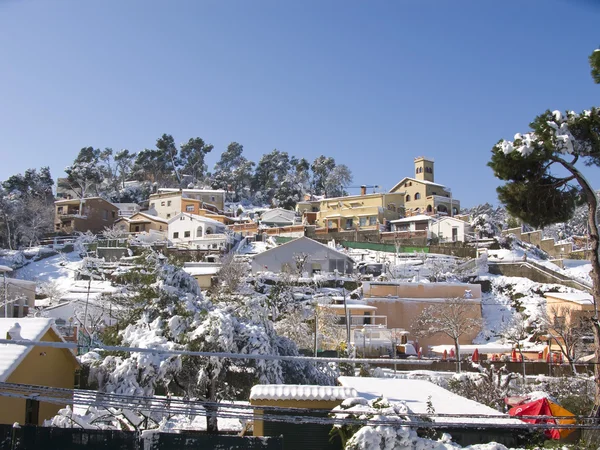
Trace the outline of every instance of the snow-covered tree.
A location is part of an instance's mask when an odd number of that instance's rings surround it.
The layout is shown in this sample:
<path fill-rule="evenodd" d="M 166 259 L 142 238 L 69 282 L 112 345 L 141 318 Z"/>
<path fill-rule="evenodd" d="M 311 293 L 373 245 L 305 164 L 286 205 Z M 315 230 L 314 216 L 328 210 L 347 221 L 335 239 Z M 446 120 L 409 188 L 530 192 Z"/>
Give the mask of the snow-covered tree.
<path fill-rule="evenodd" d="M 213 150 L 213 145 L 205 143 L 205 141 L 199 137 L 192 138 L 186 143 L 181 145 L 180 150 L 180 163 L 182 167 L 182 174 L 190 178 L 192 184 L 196 185 L 199 181 L 203 179 L 205 175 L 207 167 L 205 163 L 205 156 Z"/>
<path fill-rule="evenodd" d="M 600 48 L 593 51 L 591 55 L 589 56 L 589 60 L 591 68 L 591 74 L 593 79 L 595 83 L 600 84 Z"/>
<path fill-rule="evenodd" d="M 438 334 L 442 334 L 451 338 L 454 344 L 457 361 L 457 371 L 461 372 L 461 364 L 459 339 L 465 334 L 477 331 L 481 328 L 482 324 L 480 319 L 472 317 L 473 303 L 463 298 L 450 298 L 444 300 L 442 303 L 426 307 L 422 311 L 417 317 L 413 325 L 413 329 L 417 336 L 430 336 Z"/>
<path fill-rule="evenodd" d="M 334 168 L 336 164 L 334 159 L 332 157 L 328 157 L 321 155 L 315 159 L 311 165 L 312 177 L 312 194 L 317 195 L 325 195 L 326 188 L 325 184 L 329 174 Z"/>
<path fill-rule="evenodd" d="M 335 166 L 328 174 L 325 180 L 325 195 L 328 197 L 338 197 L 347 195 L 345 189 L 352 181 L 352 175 L 350 169 L 346 165 L 342 164 Z"/>
<path fill-rule="evenodd" d="M 570 219 L 581 202 L 588 203 L 588 225 L 591 247 L 591 256 L 594 306 L 596 313 L 592 322 L 595 338 L 596 358 L 600 361 L 600 322 L 598 316 L 598 302 L 600 298 L 600 233 L 598 223 L 598 198 L 592 186 L 580 169 L 581 165 L 600 167 L 600 109 L 593 108 L 578 114 L 570 110 L 564 114 L 558 111 L 547 111 L 534 119 L 530 126 L 532 131 L 522 135 L 517 133 L 513 141 L 501 140 L 492 150 L 492 158 L 489 164 L 498 178 L 507 183 L 498 188 L 499 199 L 504 203 L 511 214 L 534 226 L 541 227 Z M 597 386 L 596 405 L 600 407 L 600 372 L 596 366 L 596 380 Z"/>
<path fill-rule="evenodd" d="M 100 150 L 92 147 L 83 147 L 80 151 L 73 164 L 65 168 L 65 172 L 67 175 L 67 179 L 62 179 L 63 186 L 73 191 L 81 200 L 87 197 L 98 195 L 100 185 L 104 179 L 104 173 L 100 161 Z"/>

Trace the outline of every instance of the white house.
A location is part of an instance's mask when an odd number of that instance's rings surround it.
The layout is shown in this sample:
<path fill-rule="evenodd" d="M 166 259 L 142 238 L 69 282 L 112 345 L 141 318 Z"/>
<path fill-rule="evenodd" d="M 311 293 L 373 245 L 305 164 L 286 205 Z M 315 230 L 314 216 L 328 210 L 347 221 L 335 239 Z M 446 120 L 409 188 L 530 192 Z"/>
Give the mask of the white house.
<path fill-rule="evenodd" d="M 435 220 L 433 217 L 426 215 L 415 215 L 390 221 L 391 225 L 391 231 L 400 232 L 409 232 L 414 233 L 423 232 L 427 232 L 429 238 L 429 232 L 431 229 L 431 227 Z"/>
<path fill-rule="evenodd" d="M 469 234 L 472 233 L 470 224 L 454 217 L 444 217 L 429 227 L 433 235 L 437 236 L 440 242 L 465 242 Z"/>
<path fill-rule="evenodd" d="M 221 249 L 225 247 L 228 242 L 228 236 L 226 233 L 226 226 L 222 223 L 206 217 L 183 212 L 168 220 L 168 240 L 177 246 L 199 249 Z"/>

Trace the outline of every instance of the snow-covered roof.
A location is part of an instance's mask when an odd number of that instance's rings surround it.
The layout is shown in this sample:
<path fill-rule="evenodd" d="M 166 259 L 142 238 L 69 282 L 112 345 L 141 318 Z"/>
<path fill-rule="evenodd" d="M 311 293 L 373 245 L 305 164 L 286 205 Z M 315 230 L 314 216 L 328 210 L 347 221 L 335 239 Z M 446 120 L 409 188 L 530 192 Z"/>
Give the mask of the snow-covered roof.
<path fill-rule="evenodd" d="M 192 276 L 205 275 L 212 275 L 216 274 L 220 271 L 221 267 L 212 265 L 214 266 L 210 266 L 202 267 L 203 266 L 184 267 L 183 270 L 187 273 Z"/>
<path fill-rule="evenodd" d="M 355 388 L 359 395 L 369 400 L 382 396 L 391 401 L 404 401 L 413 413 L 422 414 L 427 414 L 429 399 L 435 410 L 436 414 L 447 415 L 455 414 L 457 416 L 434 417 L 434 423 L 477 423 L 488 424 L 492 423 L 513 424 L 523 424 L 518 420 L 506 415 L 506 419 L 502 418 L 470 417 L 460 417 L 461 415 L 486 416 L 498 416 L 503 415 L 495 409 L 453 393 L 428 381 L 423 380 L 362 377 L 350 377 L 344 376 L 337 379 L 343 386 Z"/>
<path fill-rule="evenodd" d="M 593 298 L 590 294 L 582 292 L 578 293 L 563 293 L 551 292 L 547 292 L 544 294 L 546 297 L 550 297 L 562 300 L 569 301 L 582 304 L 593 304 Z"/>
<path fill-rule="evenodd" d="M 391 193 L 400 187 L 400 185 L 406 181 L 407 180 L 414 181 L 418 183 L 426 184 L 427 185 L 438 186 L 442 188 L 446 188 L 446 186 L 441 184 L 436 183 L 424 180 L 418 180 L 414 178 L 410 177 L 405 177 L 394 186 L 390 191 L 390 193 Z"/>
<path fill-rule="evenodd" d="M 0 265 L 0 272 L 12 272 L 13 269 L 9 267 L 4 265 Z"/>
<path fill-rule="evenodd" d="M 58 204 L 77 204 L 84 203 L 89 200 L 99 200 L 107 203 L 113 206 L 118 209 L 118 207 L 113 203 L 101 197 L 86 197 L 82 199 L 65 199 L 57 200 L 53 203 Z"/>
<path fill-rule="evenodd" d="M 288 221 L 294 223 L 296 215 L 295 211 L 286 210 L 281 208 L 276 208 L 274 209 L 265 211 L 261 215 L 261 221 L 263 222 L 278 221 L 275 219 L 283 219 L 284 221 Z"/>
<path fill-rule="evenodd" d="M 347 304 L 346 307 L 349 310 L 359 310 L 370 311 L 377 310 L 377 307 L 371 306 L 373 305 L 355 304 Z M 325 308 L 332 309 L 339 309 L 344 310 L 345 306 L 342 304 L 323 304 L 319 306 L 321 306 Z"/>
<path fill-rule="evenodd" d="M 121 221 L 121 220 L 125 221 L 129 223 L 133 223 L 140 222 L 140 220 L 134 218 L 137 216 L 141 216 L 148 220 L 167 224 L 168 222 L 167 220 L 162 218 L 158 216 L 152 215 L 142 212 L 137 212 L 132 215 L 133 216 L 127 217 L 122 217 L 116 221 Z"/>
<path fill-rule="evenodd" d="M 185 212 L 182 212 L 169 219 L 167 223 L 171 224 L 178 220 L 181 220 L 182 217 L 188 217 L 190 220 L 200 222 L 207 223 L 224 227 L 226 226 L 223 223 L 207 217 L 205 216 L 201 216 Z"/>
<path fill-rule="evenodd" d="M 390 223 L 405 223 L 423 221 L 432 221 L 435 219 L 430 216 L 424 215 L 417 215 L 413 216 L 407 217 L 400 219 L 398 219 L 390 221 Z"/>
<path fill-rule="evenodd" d="M 159 193 L 163 192 L 168 193 L 176 192 L 191 193 L 212 193 L 225 194 L 226 192 L 225 190 L 221 190 L 201 189 L 188 189 L 168 188 L 159 188 L 158 191 Z"/>
<path fill-rule="evenodd" d="M 348 398 L 356 397 L 357 393 L 355 389 L 351 387 L 306 385 L 256 385 L 251 389 L 250 400 L 289 400 L 312 401 L 316 400 L 331 401 L 342 401 Z"/>
<path fill-rule="evenodd" d="M 313 243 L 323 247 L 344 257 L 352 261 L 355 261 L 350 256 L 344 253 L 339 251 L 336 249 L 304 236 L 297 238 L 272 248 L 265 250 L 257 255 L 263 255 L 275 251 L 280 248 L 294 243 L 303 241 Z"/>
<path fill-rule="evenodd" d="M 49 329 L 53 327 L 53 319 L 47 318 L 0 318 L 0 338 L 6 339 L 8 332 L 12 330 L 17 323 L 20 327 L 20 335 L 21 339 L 26 340 L 39 341 Z M 5 382 L 11 374 L 19 365 L 34 347 L 28 346 L 9 344 L 0 344 L 0 382 Z M 13 335 L 12 339 L 18 339 Z"/>

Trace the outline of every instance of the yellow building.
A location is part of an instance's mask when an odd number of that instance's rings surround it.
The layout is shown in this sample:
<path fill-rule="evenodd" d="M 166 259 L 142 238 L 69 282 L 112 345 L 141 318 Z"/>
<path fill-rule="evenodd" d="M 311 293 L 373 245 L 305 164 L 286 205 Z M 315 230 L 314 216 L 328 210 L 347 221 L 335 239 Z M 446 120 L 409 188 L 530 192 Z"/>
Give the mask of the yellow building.
<path fill-rule="evenodd" d="M 121 229 L 125 232 L 132 233 L 156 231 L 165 233 L 168 229 L 168 221 L 160 217 L 140 212 L 138 212 L 129 217 L 123 217 L 115 222 L 115 227 Z"/>
<path fill-rule="evenodd" d="M 460 210 L 460 201 L 453 198 L 450 189 L 443 185 L 434 182 L 434 159 L 422 157 L 418 157 L 414 159 L 415 177 L 405 177 L 390 190 L 390 193 L 402 193 L 404 200 L 404 205 L 407 216 L 422 213 L 430 214 L 443 213 L 453 215 L 457 214 Z"/>
<path fill-rule="evenodd" d="M 74 389 L 75 371 L 80 367 L 72 350 L 50 347 L 13 345 L 8 344 L 0 344 L 0 382 Z M 0 424 L 11 424 L 15 423 L 41 425 L 46 420 L 57 414 L 58 410 L 66 406 L 30 399 L 0 396 Z M 65 342 L 53 325 L 53 319 L 45 318 L 28 318 L 10 319 L 2 318 L 0 322 L 0 335 L 3 339 L 60 342 Z"/>
<path fill-rule="evenodd" d="M 306 449 L 317 450 L 322 450 L 341 447 L 340 442 L 330 442 L 331 424 L 301 423 L 293 423 L 277 421 L 270 421 L 264 417 L 282 415 L 275 408 L 297 408 L 306 409 L 306 416 L 327 418 L 330 410 L 340 405 L 344 400 L 359 396 L 354 388 L 335 386 L 298 385 L 256 385 L 251 390 L 249 402 L 254 408 L 253 436 L 283 436 L 286 450 Z M 293 412 L 293 416 L 303 416 L 303 411 Z"/>
<path fill-rule="evenodd" d="M 399 193 L 378 193 L 366 194 L 366 188 L 362 188 L 361 194 L 359 195 L 331 198 L 320 200 L 315 224 L 319 227 L 326 228 L 329 232 L 353 230 L 379 230 L 380 226 L 387 222 L 404 216 L 404 195 Z"/>

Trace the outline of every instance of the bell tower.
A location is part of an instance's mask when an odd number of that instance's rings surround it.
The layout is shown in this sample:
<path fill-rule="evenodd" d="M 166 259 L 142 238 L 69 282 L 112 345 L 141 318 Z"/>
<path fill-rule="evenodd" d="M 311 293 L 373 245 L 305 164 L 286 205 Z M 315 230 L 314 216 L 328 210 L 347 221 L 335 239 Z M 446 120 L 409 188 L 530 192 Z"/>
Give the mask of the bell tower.
<path fill-rule="evenodd" d="M 414 159 L 415 171 L 414 177 L 418 180 L 434 182 L 434 162 L 433 158 L 426 158 L 421 156 Z"/>

